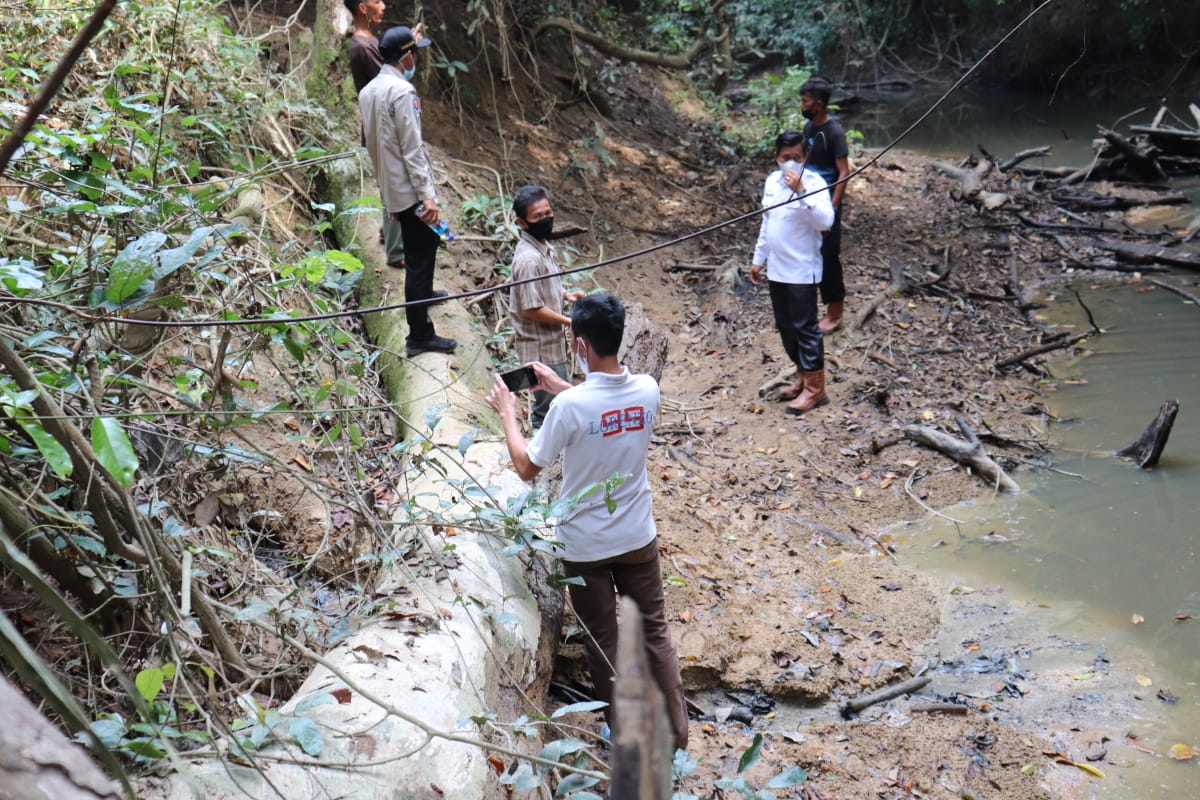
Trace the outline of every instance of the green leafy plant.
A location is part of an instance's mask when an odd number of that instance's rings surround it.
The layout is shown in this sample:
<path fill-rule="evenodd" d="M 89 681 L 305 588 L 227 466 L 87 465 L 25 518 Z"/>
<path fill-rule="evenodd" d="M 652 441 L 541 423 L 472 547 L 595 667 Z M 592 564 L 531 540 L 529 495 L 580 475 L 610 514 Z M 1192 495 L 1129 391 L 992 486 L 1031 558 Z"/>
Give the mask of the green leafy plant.
<path fill-rule="evenodd" d="M 295 743 L 309 756 L 316 757 L 320 755 L 324 745 L 323 736 L 319 727 L 311 718 L 302 716 L 286 717 L 273 709 L 265 708 L 252 695 L 245 694 L 238 696 L 238 703 L 246 715 L 233 723 L 234 736 L 233 743 L 235 752 L 247 758 L 270 742 Z M 297 706 L 296 713 L 301 714 L 321 705 L 337 701 L 327 693 L 317 693 L 307 698 Z"/>
<path fill-rule="evenodd" d="M 801 785 L 808 780 L 807 772 L 797 765 L 768 780 L 763 789 L 759 789 L 741 775 L 760 759 L 764 740 L 761 733 L 756 733 L 749 748 L 741 756 L 738 763 L 737 774 L 716 779 L 713 785 L 718 789 L 730 789 L 746 800 L 778 800 L 778 796 L 767 789 L 785 789 Z M 694 772 L 699 762 L 688 759 L 686 753 L 677 752 L 673 764 L 673 771 L 677 784 L 685 777 Z M 678 791 L 673 800 L 700 800 L 698 796 Z"/>
<path fill-rule="evenodd" d="M 212 740 L 206 730 L 199 728 L 181 729 L 176 703 L 158 698 L 167 682 L 176 680 L 177 674 L 176 663 L 170 662 L 160 667 L 142 669 L 136 674 L 135 683 L 138 691 L 147 703 L 149 711 L 141 721 L 131 722 L 118 713 L 104 714 L 91 725 L 92 731 L 106 747 L 139 763 L 148 764 L 164 758 L 168 751 L 181 739 L 205 745 Z M 214 673 L 207 666 L 197 665 L 211 678 Z M 81 734 L 77 734 L 76 739 L 86 745 L 87 739 Z M 189 710 L 195 709 L 188 704 Z"/>
<path fill-rule="evenodd" d="M 453 79 L 459 74 L 469 72 L 468 65 L 461 61 L 448 59 L 443 55 L 439 53 L 435 58 L 433 62 L 434 67 L 447 73 L 447 77 Z"/>
<path fill-rule="evenodd" d="M 504 196 L 493 196 L 477 192 L 460 205 L 460 223 L 464 226 L 469 226 L 475 229 L 482 229 L 489 235 L 508 235 L 511 231 L 506 214 L 512 198 Z"/>

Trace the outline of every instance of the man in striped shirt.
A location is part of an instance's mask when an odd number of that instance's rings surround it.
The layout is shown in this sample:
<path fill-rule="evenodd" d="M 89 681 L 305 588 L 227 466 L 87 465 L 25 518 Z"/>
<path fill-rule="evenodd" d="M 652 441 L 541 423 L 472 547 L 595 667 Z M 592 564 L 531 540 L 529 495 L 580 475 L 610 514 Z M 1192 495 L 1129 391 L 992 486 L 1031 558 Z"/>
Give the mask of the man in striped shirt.
<path fill-rule="evenodd" d="M 564 291 L 550 242 L 554 221 L 549 190 L 539 185 L 524 185 L 514 193 L 513 210 L 521 233 L 513 258 L 511 276 L 515 284 L 510 291 L 510 309 L 517 353 L 522 363 L 543 362 L 564 380 L 569 380 L 567 352 L 563 331 L 570 327 L 570 319 L 562 313 L 564 301 L 571 304 L 585 295 L 579 291 Z M 534 392 L 534 404 L 530 426 L 535 430 L 541 427 L 554 396 L 548 392 L 539 390 Z M 526 283 L 519 282 L 538 278 Z"/>

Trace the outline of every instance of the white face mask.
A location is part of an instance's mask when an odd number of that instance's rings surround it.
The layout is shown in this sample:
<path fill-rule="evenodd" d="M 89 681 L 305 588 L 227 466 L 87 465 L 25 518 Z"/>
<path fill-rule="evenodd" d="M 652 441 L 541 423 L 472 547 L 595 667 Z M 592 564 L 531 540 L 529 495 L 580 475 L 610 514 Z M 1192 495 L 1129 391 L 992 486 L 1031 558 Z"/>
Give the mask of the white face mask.
<path fill-rule="evenodd" d="M 780 169 L 785 172 L 791 170 L 789 171 L 800 172 L 800 165 L 793 160 L 788 160 L 779 164 Z"/>
<path fill-rule="evenodd" d="M 582 340 L 576 340 L 581 343 L 576 346 L 576 360 L 585 377 L 589 372 L 589 362 L 587 357 L 583 351 Z"/>

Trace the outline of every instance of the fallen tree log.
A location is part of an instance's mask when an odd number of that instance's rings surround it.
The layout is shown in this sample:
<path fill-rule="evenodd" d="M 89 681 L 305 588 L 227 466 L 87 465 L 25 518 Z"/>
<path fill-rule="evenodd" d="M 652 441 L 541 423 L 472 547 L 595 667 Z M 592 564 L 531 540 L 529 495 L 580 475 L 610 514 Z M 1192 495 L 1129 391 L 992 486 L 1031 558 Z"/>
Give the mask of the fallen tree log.
<path fill-rule="evenodd" d="M 906 438 L 937 450 L 956 461 L 973 469 L 1002 492 L 1011 494 L 1020 492 L 1020 487 L 985 451 L 981 443 L 966 423 L 960 419 L 958 424 L 967 441 L 961 440 L 936 429 L 918 425 L 905 425 L 901 430 Z"/>
<path fill-rule="evenodd" d="M 1148 142 L 1135 142 L 1100 126 L 1099 131 L 1106 141 L 1123 156 L 1131 172 L 1140 177 L 1151 180 L 1164 182 L 1168 179 L 1166 173 L 1157 162 L 1157 158 L 1161 151 Z"/>
<path fill-rule="evenodd" d="M 1163 152 L 1171 155 L 1194 156 L 1200 156 L 1200 131 L 1168 127 L 1130 126 L 1130 131 L 1136 134 L 1145 135 L 1151 144 Z"/>
<path fill-rule="evenodd" d="M 1136 441 L 1117 452 L 1117 456 L 1134 460 L 1143 469 L 1154 466 L 1158 461 L 1169 437 L 1179 409 L 1179 401 L 1169 400 L 1163 403 L 1156 417 Z"/>
<path fill-rule="evenodd" d="M 0 728 L 0 741 L 3 745 L 5 756 L 0 772 L 0 797 L 27 800 L 116 800 L 124 796 L 121 788 L 92 761 L 86 750 L 70 740 L 21 693 L 4 678 L 0 676 L 0 710 L 4 723 Z"/>
<path fill-rule="evenodd" d="M 1156 244 L 1142 244 L 1104 239 L 1094 239 L 1091 244 L 1101 249 L 1111 252 L 1120 259 L 1140 264 L 1157 262 L 1174 266 L 1180 266 L 1200 271 L 1200 256 L 1187 251 Z"/>

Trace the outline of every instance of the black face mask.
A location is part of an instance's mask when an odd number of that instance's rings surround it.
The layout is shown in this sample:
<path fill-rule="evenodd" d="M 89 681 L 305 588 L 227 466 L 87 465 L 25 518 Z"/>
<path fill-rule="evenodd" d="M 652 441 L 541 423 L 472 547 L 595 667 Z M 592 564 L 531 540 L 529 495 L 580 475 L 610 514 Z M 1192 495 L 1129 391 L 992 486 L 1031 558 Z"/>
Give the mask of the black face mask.
<path fill-rule="evenodd" d="M 815 111 L 811 109 L 802 109 L 801 113 L 804 118 L 810 120 L 815 117 Z"/>
<path fill-rule="evenodd" d="M 536 222 L 527 222 L 526 230 L 536 239 L 540 241 L 547 241 L 553 232 L 554 216 L 548 216 Z"/>

